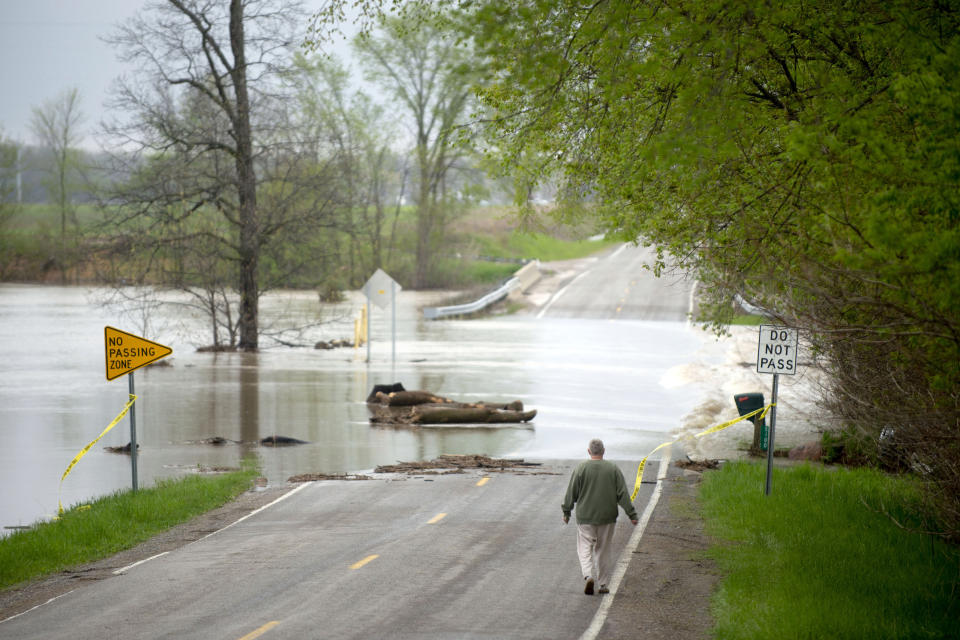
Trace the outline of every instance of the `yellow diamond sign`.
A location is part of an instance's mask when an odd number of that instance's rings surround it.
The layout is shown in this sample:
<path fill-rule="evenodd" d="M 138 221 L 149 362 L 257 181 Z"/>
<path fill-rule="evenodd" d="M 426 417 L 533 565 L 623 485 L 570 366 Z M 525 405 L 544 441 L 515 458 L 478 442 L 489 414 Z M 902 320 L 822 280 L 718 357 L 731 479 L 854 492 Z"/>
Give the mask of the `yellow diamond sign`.
<path fill-rule="evenodd" d="M 106 326 L 104 330 L 105 344 L 106 379 L 111 380 L 172 354 L 172 349 L 168 347 L 112 327 Z"/>

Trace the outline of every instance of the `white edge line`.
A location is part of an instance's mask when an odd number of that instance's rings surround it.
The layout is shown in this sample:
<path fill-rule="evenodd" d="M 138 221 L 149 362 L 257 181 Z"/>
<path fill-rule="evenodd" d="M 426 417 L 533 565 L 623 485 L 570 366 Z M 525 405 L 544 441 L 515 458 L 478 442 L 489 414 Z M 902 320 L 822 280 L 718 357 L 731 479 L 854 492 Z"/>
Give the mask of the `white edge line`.
<path fill-rule="evenodd" d="M 229 528 L 249 518 L 286 499 L 292 496 L 309 485 L 314 483 L 312 481 L 304 483 L 267 504 L 251 512 L 231 523 L 218 530 L 212 532 L 188 544 L 187 546 L 200 542 Z"/>
<path fill-rule="evenodd" d="M 229 528 L 281 501 L 292 495 L 312 483 L 308 482 L 299 486 L 267 504 L 262 506 L 220 529 L 212 532 L 192 542 L 185 546 L 199 542 L 228 528 Z M 128 570 L 152 560 L 170 553 L 170 550 L 156 555 L 149 557 L 112 572 L 116 575 L 124 573 Z"/>
<path fill-rule="evenodd" d="M 120 575 L 124 573 L 128 570 L 154 559 L 170 553 L 170 551 L 166 551 L 155 555 L 141 560 L 111 572 L 115 575 Z"/>
<path fill-rule="evenodd" d="M 580 279 L 588 274 L 593 269 L 588 269 L 578 275 L 569 283 L 566 286 L 554 293 L 544 307 L 539 312 L 536 316 L 537 319 L 542 318 L 549 309 L 567 290 L 571 286 Z M 628 247 L 629 243 L 624 243 L 604 260 L 608 260 L 613 259 Z"/>
<path fill-rule="evenodd" d="M 600 605 L 589 626 L 581 636 L 579 640 L 593 640 L 597 637 L 606 620 L 607 615 L 621 581 L 631 560 L 631 556 L 639 544 L 643 534 L 662 493 L 663 480 L 666 476 L 670 461 L 670 449 L 668 448 L 661 459 L 658 473 L 656 486 L 638 524 L 632 534 L 623 552 L 618 560 L 609 586 L 610 592 L 608 596 L 603 598 Z"/>
<path fill-rule="evenodd" d="M 612 259 L 614 258 L 627 248 L 631 243 L 623 243 L 620 247 L 611 254 L 607 259 Z"/>
<path fill-rule="evenodd" d="M 51 598 L 45 602 L 37 605 L 27 610 L 4 619 L 0 620 L 0 624 L 21 616 L 52 602 L 73 592 L 76 589 L 72 589 L 67 592 Z"/>
<path fill-rule="evenodd" d="M 556 301 L 575 283 L 580 279 L 592 271 L 589 269 L 579 274 L 569 283 L 553 295 L 541 311 L 537 314 L 536 318 L 542 318 L 543 316 Z"/>

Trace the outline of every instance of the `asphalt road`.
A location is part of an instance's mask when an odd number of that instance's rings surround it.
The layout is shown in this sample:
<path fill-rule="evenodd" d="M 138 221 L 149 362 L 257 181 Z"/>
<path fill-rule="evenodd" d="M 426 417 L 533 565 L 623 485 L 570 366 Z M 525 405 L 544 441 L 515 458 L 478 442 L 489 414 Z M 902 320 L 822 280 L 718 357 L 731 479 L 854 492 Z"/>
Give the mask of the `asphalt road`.
<path fill-rule="evenodd" d="M 667 270 L 658 278 L 651 269 L 656 257 L 654 249 L 629 245 L 622 246 L 601 258 L 590 267 L 580 273 L 565 286 L 557 291 L 538 313 L 538 317 L 563 318 L 685 321 L 692 310 L 692 296 L 694 281 L 680 274 Z"/>
<path fill-rule="evenodd" d="M 574 461 L 549 463 L 528 473 L 472 473 L 436 476 L 389 476 L 366 481 L 326 481 L 307 484 L 245 520 L 191 544 L 123 571 L 120 575 L 86 584 L 25 614 L 0 623 L 0 638 L 84 639 L 121 638 L 235 639 L 276 638 L 560 639 L 581 637 L 605 598 L 584 596 L 575 549 L 575 525 L 562 525 L 559 505 Z M 618 558 L 634 529 L 621 514 L 615 543 Z M 641 514 L 654 485 L 644 485 L 635 506 Z M 626 463 L 621 465 L 630 484 L 635 467 Z"/>

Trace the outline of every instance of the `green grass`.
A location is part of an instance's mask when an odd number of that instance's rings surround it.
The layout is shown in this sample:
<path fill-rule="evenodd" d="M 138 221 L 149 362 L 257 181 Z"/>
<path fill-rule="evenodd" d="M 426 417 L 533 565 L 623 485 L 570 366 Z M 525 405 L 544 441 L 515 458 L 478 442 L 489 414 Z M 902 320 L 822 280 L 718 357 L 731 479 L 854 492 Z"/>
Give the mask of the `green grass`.
<path fill-rule="evenodd" d="M 522 265 L 510 263 L 502 263 L 477 261 L 469 263 L 464 266 L 464 276 L 467 282 L 477 284 L 495 284 L 511 277 Z"/>
<path fill-rule="evenodd" d="M 69 509 L 58 520 L 39 524 L 30 530 L 20 531 L 0 540 L 0 589 L 60 571 L 70 567 L 97 560 L 134 546 L 165 530 L 224 504 L 250 487 L 258 469 L 246 464 L 242 470 L 214 476 L 193 476 L 161 481 L 154 487 L 136 491 L 126 490 L 92 501 L 89 509 L 76 506 Z"/>
<path fill-rule="evenodd" d="M 613 244 L 617 244 L 621 241 L 598 240 L 568 240 L 537 233 L 525 233 L 516 231 L 504 236 L 499 235 L 474 237 L 480 254 L 493 257 L 523 259 L 538 259 L 542 261 L 551 261 L 573 259 L 587 256 Z"/>
<path fill-rule="evenodd" d="M 774 470 L 771 496 L 764 496 L 765 464 L 730 463 L 718 471 L 705 474 L 700 496 L 708 533 L 720 542 L 710 550 L 724 576 L 712 602 L 716 638 L 960 638 L 960 551 L 928 536 L 899 528 L 890 517 L 907 526 L 919 526 L 914 515 L 918 497 L 916 486 L 908 479 L 891 477 L 871 469 L 830 469 L 808 466 Z"/>
<path fill-rule="evenodd" d="M 731 325 L 758 326 L 770 321 L 769 319 L 762 316 L 749 314 L 742 314 L 734 317 L 730 322 Z"/>

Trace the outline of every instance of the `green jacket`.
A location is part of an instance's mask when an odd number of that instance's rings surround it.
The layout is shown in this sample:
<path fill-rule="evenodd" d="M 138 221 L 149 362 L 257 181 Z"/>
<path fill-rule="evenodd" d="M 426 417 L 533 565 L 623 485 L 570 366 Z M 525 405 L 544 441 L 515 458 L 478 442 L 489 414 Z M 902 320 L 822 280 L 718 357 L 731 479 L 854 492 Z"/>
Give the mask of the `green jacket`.
<path fill-rule="evenodd" d="M 637 520 L 637 513 L 630 499 L 623 474 L 615 464 L 608 461 L 591 459 L 578 465 L 571 476 L 562 506 L 563 514 L 569 518 L 575 503 L 577 524 L 592 524 L 597 525 L 613 523 L 617 518 L 619 505 L 631 520 Z"/>

